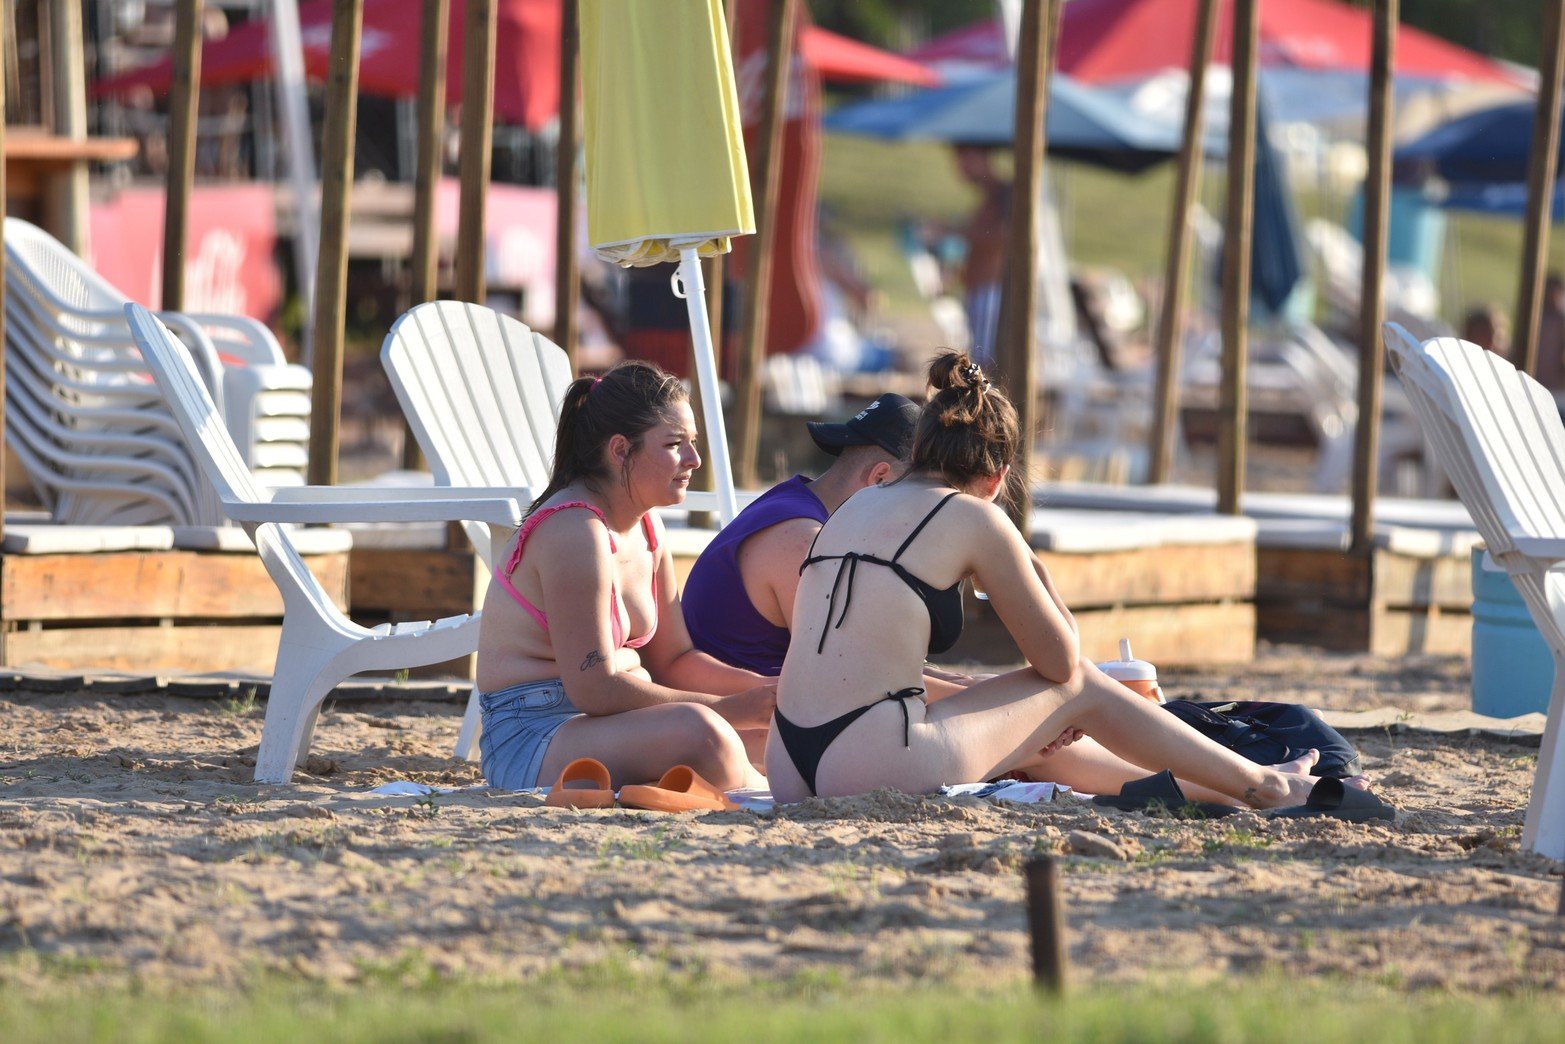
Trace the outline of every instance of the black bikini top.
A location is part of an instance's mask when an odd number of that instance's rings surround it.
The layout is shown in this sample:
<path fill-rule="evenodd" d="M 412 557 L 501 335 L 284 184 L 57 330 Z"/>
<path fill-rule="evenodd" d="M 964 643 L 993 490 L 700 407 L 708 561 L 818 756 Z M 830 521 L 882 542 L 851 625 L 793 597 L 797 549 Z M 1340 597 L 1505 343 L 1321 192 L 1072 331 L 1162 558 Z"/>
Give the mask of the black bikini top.
<path fill-rule="evenodd" d="M 822 631 L 816 652 L 822 652 L 827 633 L 842 626 L 851 600 L 852 585 L 858 563 L 862 562 L 890 568 L 924 603 L 930 622 L 928 653 L 932 655 L 948 651 L 960 637 L 963 627 L 963 609 L 959 582 L 946 589 L 937 589 L 908 571 L 898 560 L 932 518 L 959 492 L 954 491 L 945 497 L 918 523 L 890 560 L 855 552 L 833 555 L 815 556 L 813 540 L 809 555 L 801 565 L 800 572 L 812 564 L 832 560 L 839 560 L 838 571 L 831 590 L 827 618 L 829 624 L 833 614 L 837 615 L 836 623 Z M 840 613 L 836 610 L 840 588 L 843 596 Z"/>

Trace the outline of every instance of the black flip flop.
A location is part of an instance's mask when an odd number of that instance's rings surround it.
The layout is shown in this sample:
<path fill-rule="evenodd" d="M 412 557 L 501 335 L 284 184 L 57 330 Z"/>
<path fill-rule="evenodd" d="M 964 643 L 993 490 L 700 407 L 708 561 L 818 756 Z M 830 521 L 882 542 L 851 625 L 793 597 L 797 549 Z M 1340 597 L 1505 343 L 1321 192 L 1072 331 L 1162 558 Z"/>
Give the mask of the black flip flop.
<path fill-rule="evenodd" d="M 1171 771 L 1166 771 L 1124 784 L 1119 795 L 1097 795 L 1092 799 L 1094 804 L 1126 811 L 1161 811 L 1178 818 L 1217 818 L 1234 814 L 1242 810 L 1236 807 L 1218 803 L 1194 801 L 1188 798 L 1179 786 Z"/>
<path fill-rule="evenodd" d="M 1269 818 L 1295 818 L 1328 817 L 1351 822 L 1394 821 L 1397 810 L 1367 790 L 1351 786 L 1336 778 L 1321 778 L 1314 786 L 1305 804 L 1270 811 Z"/>

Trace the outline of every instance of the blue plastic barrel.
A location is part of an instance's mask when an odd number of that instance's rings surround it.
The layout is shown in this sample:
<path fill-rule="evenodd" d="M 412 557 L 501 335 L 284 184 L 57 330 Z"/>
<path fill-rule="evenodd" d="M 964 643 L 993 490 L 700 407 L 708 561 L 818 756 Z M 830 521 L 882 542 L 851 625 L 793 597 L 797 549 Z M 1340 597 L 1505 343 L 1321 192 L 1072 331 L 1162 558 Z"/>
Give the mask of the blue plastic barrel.
<path fill-rule="evenodd" d="M 1532 712 L 1547 712 L 1554 676 L 1554 659 L 1508 574 L 1483 569 L 1484 550 L 1475 548 L 1472 558 L 1473 597 L 1472 614 L 1472 710 L 1493 717 L 1512 717 Z"/>

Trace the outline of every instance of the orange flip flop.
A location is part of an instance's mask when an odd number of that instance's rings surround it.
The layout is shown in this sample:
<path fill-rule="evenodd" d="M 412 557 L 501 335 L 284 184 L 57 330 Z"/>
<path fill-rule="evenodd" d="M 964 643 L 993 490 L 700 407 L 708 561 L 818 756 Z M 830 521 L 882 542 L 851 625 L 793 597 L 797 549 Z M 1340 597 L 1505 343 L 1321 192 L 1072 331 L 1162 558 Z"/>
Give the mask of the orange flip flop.
<path fill-rule="evenodd" d="M 735 810 L 739 806 L 727 798 L 723 792 L 686 765 L 676 765 L 665 773 L 656 785 L 628 785 L 620 789 L 621 806 L 655 811 L 678 812 L 698 810 Z"/>
<path fill-rule="evenodd" d="M 594 758 L 577 758 L 566 765 L 545 800 L 545 806 L 572 808 L 613 808 L 615 803 L 609 772 L 603 764 Z"/>

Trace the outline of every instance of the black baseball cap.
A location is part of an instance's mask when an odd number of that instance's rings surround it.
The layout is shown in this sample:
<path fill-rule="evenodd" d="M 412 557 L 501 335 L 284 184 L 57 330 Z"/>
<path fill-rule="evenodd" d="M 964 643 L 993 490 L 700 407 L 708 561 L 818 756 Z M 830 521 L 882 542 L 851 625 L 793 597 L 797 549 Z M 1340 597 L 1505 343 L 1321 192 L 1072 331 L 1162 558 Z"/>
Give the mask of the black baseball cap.
<path fill-rule="evenodd" d="M 907 397 L 894 393 L 885 393 L 844 423 L 806 422 L 809 433 L 817 446 L 830 455 L 838 456 L 845 447 L 877 445 L 899 458 L 905 458 L 921 409 Z"/>

